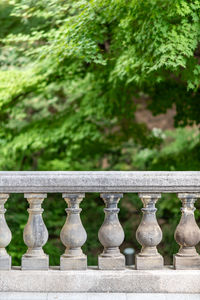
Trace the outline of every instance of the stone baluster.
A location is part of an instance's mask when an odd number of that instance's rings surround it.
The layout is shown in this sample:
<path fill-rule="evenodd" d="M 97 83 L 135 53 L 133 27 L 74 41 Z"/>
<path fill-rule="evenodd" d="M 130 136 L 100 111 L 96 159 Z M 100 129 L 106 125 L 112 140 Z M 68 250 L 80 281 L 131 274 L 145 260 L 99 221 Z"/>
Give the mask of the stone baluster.
<path fill-rule="evenodd" d="M 49 257 L 44 252 L 42 248 L 46 243 L 48 239 L 48 232 L 45 225 L 43 221 L 42 215 L 43 209 L 40 207 L 43 201 L 47 196 L 46 194 L 32 193 L 28 193 L 24 195 L 28 202 L 30 206 L 28 210 L 29 216 L 28 221 L 24 229 L 23 237 L 24 241 L 28 248 L 27 252 L 22 256 L 22 270 L 47 270 L 49 266 Z"/>
<path fill-rule="evenodd" d="M 181 210 L 182 214 L 180 221 L 176 229 L 174 236 L 176 241 L 180 246 L 179 252 L 174 256 L 174 265 L 175 269 L 200 269 L 200 256 L 196 251 L 195 246 L 199 243 L 200 239 L 200 230 L 196 223 L 194 215 L 195 208 L 194 205 L 195 202 L 200 195 L 188 193 L 178 193 L 178 197 L 182 202 L 182 206 Z"/>
<path fill-rule="evenodd" d="M 140 253 L 136 255 L 135 265 L 137 269 L 145 270 L 146 269 L 161 269 L 163 266 L 163 258 L 158 252 L 156 246 L 161 242 L 162 238 L 162 232 L 158 224 L 156 217 L 156 213 L 157 209 L 156 209 L 155 205 L 157 201 L 162 195 L 155 193 L 140 193 L 139 196 L 141 198 L 144 207 L 142 208 L 143 216 L 140 224 L 137 230 L 136 235 L 137 241 L 141 244 L 142 248 Z"/>
<path fill-rule="evenodd" d="M 104 247 L 103 253 L 98 257 L 98 261 L 99 269 L 123 269 L 125 266 L 125 259 L 124 255 L 120 253 L 119 247 L 122 243 L 124 239 L 124 232 L 118 218 L 119 208 L 117 208 L 118 201 L 124 196 L 122 194 L 109 193 L 111 194 L 101 194 L 101 198 L 105 201 L 105 208 L 104 210 L 105 214 L 105 218 L 103 223 L 99 231 L 98 236 L 101 243 Z"/>
<path fill-rule="evenodd" d="M 6 202 L 9 197 L 9 194 L 0 194 L 0 270 L 10 270 L 11 268 L 11 256 L 9 256 L 5 248 L 7 246 L 8 246 L 11 240 L 12 236 L 11 232 L 6 222 L 5 218 L 5 214 L 6 210 L 4 207 L 5 202 Z"/>
<path fill-rule="evenodd" d="M 86 242 L 87 236 L 86 232 L 82 224 L 80 217 L 80 213 L 82 209 L 78 206 L 81 202 L 85 195 L 86 194 L 68 194 L 66 193 L 62 195 L 69 207 L 66 209 L 67 215 L 66 221 L 61 231 L 60 236 L 62 242 L 66 248 L 65 253 L 61 256 L 60 261 L 60 270 L 83 270 L 87 268 L 87 256 L 83 253 L 81 248 L 84 244 Z"/>

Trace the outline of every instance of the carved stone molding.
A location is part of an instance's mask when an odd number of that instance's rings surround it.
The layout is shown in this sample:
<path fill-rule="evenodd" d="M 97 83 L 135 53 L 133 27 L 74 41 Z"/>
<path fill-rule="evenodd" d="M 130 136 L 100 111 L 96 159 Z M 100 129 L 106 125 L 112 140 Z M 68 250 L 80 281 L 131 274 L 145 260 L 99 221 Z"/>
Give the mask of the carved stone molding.
<path fill-rule="evenodd" d="M 156 217 L 156 213 L 157 209 L 156 209 L 155 205 L 158 199 L 161 198 L 161 195 L 156 193 L 140 193 L 139 196 L 143 203 L 143 209 L 142 207 L 143 216 L 140 224 L 137 230 L 136 235 L 137 240 L 142 246 L 141 252 L 136 256 L 135 265 L 137 269 L 161 269 L 163 266 L 163 258 L 158 252 L 156 246 L 161 242 L 162 238 L 162 232 L 158 224 Z"/>
<path fill-rule="evenodd" d="M 195 209 L 194 204 L 197 199 L 200 195 L 196 194 L 186 193 L 178 193 L 178 197 L 182 202 L 182 206 L 181 210 L 182 214 L 180 221 L 176 229 L 174 236 L 176 241 L 180 246 L 179 252 L 174 256 L 174 265 L 175 269 L 200 269 L 200 256 L 196 251 L 195 246 L 199 243 L 200 239 L 200 230 L 195 220 L 194 213 Z"/>
<path fill-rule="evenodd" d="M 48 196 L 45 194 L 28 193 L 23 196 L 28 199 L 27 200 L 30 206 L 28 210 L 29 216 L 28 221 L 24 229 L 23 237 L 24 241 L 28 248 L 27 252 L 22 256 L 22 270 L 47 270 L 49 266 L 49 257 L 44 252 L 42 248 L 46 243 L 48 239 L 48 232 L 43 220 L 42 216 L 43 210 L 41 207 L 43 200 Z"/>
<path fill-rule="evenodd" d="M 8 254 L 5 248 L 7 246 L 8 246 L 12 238 L 12 235 L 10 230 L 6 222 L 5 218 L 5 214 L 6 210 L 4 207 L 5 202 L 6 202 L 9 197 L 9 194 L 0 194 L 0 270 L 10 270 L 11 268 L 11 258 Z"/>
<path fill-rule="evenodd" d="M 80 216 L 81 209 L 79 206 L 85 195 L 76 193 L 78 194 L 63 194 L 63 197 L 68 205 L 68 208 L 66 209 L 67 215 L 66 221 L 61 231 L 60 237 L 62 242 L 66 248 L 65 253 L 61 256 L 60 263 L 60 270 L 78 270 L 87 268 L 87 256 L 83 253 L 81 248 L 84 244 L 86 242 L 87 236 L 86 232 L 82 224 Z"/>
<path fill-rule="evenodd" d="M 108 194 L 101 194 L 101 197 L 104 201 L 106 206 L 104 210 L 105 214 L 105 218 L 103 223 L 99 231 L 98 236 L 101 243 L 104 247 L 103 254 L 99 255 L 98 259 L 99 269 L 123 269 L 125 266 L 125 257 L 120 252 L 119 247 L 122 243 L 124 239 L 124 232 L 118 218 L 119 208 L 116 207 L 119 201 L 123 196 L 123 194 Z"/>

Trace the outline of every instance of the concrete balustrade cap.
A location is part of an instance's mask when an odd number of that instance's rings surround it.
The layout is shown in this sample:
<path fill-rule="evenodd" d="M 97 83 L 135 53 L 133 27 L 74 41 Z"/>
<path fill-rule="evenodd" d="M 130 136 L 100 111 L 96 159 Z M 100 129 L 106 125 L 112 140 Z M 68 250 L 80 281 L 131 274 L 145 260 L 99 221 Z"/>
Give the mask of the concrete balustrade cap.
<path fill-rule="evenodd" d="M 51 171 L 53 172 L 45 171 L 0 171 L 0 193 L 59 193 L 77 193 L 94 192 L 107 193 L 111 192 L 116 193 L 141 193 L 145 192 L 150 193 L 157 193 L 161 192 L 168 193 L 200 193 L 200 172 L 196 171 L 179 171 L 175 172 L 171 171 L 123 171 L 97 171 L 93 172 L 85 171 Z"/>

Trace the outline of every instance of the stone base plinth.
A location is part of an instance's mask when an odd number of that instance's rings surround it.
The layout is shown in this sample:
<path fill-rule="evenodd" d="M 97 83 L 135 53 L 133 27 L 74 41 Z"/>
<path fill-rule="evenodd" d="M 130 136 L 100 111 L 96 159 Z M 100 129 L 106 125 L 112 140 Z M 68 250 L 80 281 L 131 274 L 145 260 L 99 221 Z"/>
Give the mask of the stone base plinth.
<path fill-rule="evenodd" d="M 193 270 L 197 269 L 196 270 L 200 269 L 200 257 L 199 255 L 188 257 L 184 256 L 174 255 L 173 257 L 173 261 L 174 267 L 175 269 L 184 270 L 190 269 L 190 270 L 194 269 Z"/>
<path fill-rule="evenodd" d="M 124 255 L 122 255 L 114 257 L 107 257 L 99 255 L 98 258 L 98 266 L 100 270 L 121 270 L 125 268 L 125 259 Z"/>
<path fill-rule="evenodd" d="M 0 270 L 10 270 L 11 268 L 11 256 L 7 255 L 5 256 L 0 256 Z"/>
<path fill-rule="evenodd" d="M 164 264 L 163 257 L 160 255 L 159 254 L 154 256 L 146 257 L 148 256 L 140 256 L 138 253 L 135 258 L 135 268 L 138 270 L 151 270 L 162 269 Z"/>
<path fill-rule="evenodd" d="M 21 269 L 24 270 L 48 270 L 49 266 L 49 257 L 50 256 L 46 255 L 41 257 L 36 257 L 22 256 Z"/>
<path fill-rule="evenodd" d="M 61 256 L 60 261 L 60 270 L 86 270 L 87 268 L 87 256 L 84 255 L 80 257 L 71 257 Z"/>
<path fill-rule="evenodd" d="M 193 298 L 188 297 L 189 300 L 195 300 L 199 299 L 200 289 L 200 270 L 174 270 L 172 266 L 165 267 L 161 270 L 137 270 L 133 267 L 129 267 L 122 270 L 98 270 L 98 267 L 90 267 L 86 270 L 72 270 L 60 271 L 58 267 L 50 267 L 48 271 L 33 270 L 21 271 L 19 267 L 13 267 L 10 271 L 0 271 L 0 292 L 12 292 L 12 297 L 7 296 L 4 300 L 12 299 L 36 299 L 41 299 L 40 293 L 48 293 L 48 300 L 58 299 L 65 300 L 59 293 L 65 293 L 67 299 L 77 299 L 76 293 L 80 293 L 82 300 L 86 299 L 84 295 L 88 292 L 93 293 L 92 300 L 101 299 L 105 299 L 104 295 L 110 295 L 110 299 L 118 299 L 117 295 L 111 293 L 128 293 L 127 300 L 131 300 L 130 293 L 134 293 L 134 300 L 138 299 L 147 300 L 158 300 L 158 296 L 151 298 L 152 293 L 168 293 L 166 300 L 174 299 L 174 294 L 182 293 L 180 299 L 183 300 L 183 294 L 193 293 L 195 297 Z M 34 292 L 34 297 L 27 296 L 22 298 L 18 295 L 14 296 L 13 292 Z M 105 293 L 99 299 L 96 295 L 96 293 Z M 72 298 L 68 293 L 74 293 Z M 135 292 L 141 294 L 136 296 Z M 169 293 L 173 293 L 170 298 Z M 164 296 L 160 297 L 163 300 Z M 1 293 L 0 298 L 2 300 Z"/>

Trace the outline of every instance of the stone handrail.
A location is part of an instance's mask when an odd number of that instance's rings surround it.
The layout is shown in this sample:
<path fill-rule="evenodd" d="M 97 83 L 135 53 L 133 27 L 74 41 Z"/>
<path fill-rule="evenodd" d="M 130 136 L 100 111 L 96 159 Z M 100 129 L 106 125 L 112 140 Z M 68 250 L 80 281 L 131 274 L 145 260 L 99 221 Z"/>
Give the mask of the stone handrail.
<path fill-rule="evenodd" d="M 200 172 L 188 171 L 179 171 L 175 172 L 171 171 L 151 171 L 145 172 L 141 171 L 90 171 L 74 171 L 70 172 L 66 171 L 54 171 L 50 172 L 46 171 L 4 171 L 0 173 L 0 193 L 10 193 L 43 192 L 47 193 L 72 192 L 118 192 L 122 193 L 155 192 L 173 193 L 184 192 L 200 192 Z"/>
<path fill-rule="evenodd" d="M 135 270 L 162 270 L 164 266 L 163 257 L 158 253 L 157 248 L 162 239 L 162 231 L 157 222 L 155 204 L 161 197 L 163 193 L 176 193 L 182 204 L 180 221 L 175 232 L 175 238 L 180 247 L 178 252 L 173 258 L 174 269 L 190 270 L 195 269 L 200 271 L 200 257 L 195 248 L 200 240 L 200 230 L 195 221 L 194 213 L 196 200 L 200 197 L 200 172 L 124 172 L 0 172 L 0 270 L 11 272 L 11 259 L 6 250 L 7 245 L 11 242 L 12 236 L 6 222 L 4 204 L 8 199 L 10 193 L 23 193 L 29 204 L 29 217 L 23 233 L 24 242 L 27 246 L 27 251 L 22 257 L 21 270 L 49 270 L 49 256 L 43 252 L 43 247 L 48 239 L 48 230 L 43 221 L 42 214 L 43 210 L 41 206 L 48 193 L 61 193 L 67 205 L 67 216 L 66 221 L 61 231 L 60 238 L 66 249 L 60 260 L 60 266 L 56 272 L 75 270 L 77 272 L 81 271 L 88 275 L 87 256 L 83 252 L 81 248 L 87 240 L 87 234 L 82 224 L 80 216 L 81 210 L 79 206 L 84 197 L 86 192 L 99 192 L 101 197 L 105 204 L 105 219 L 98 233 L 99 240 L 105 249 L 98 257 L 98 270 L 125 270 L 125 259 L 119 248 L 124 239 L 124 232 L 118 218 L 119 209 L 118 204 L 124 193 L 138 193 L 143 205 L 143 217 L 135 235 L 141 246 L 141 251 L 135 256 Z"/>

